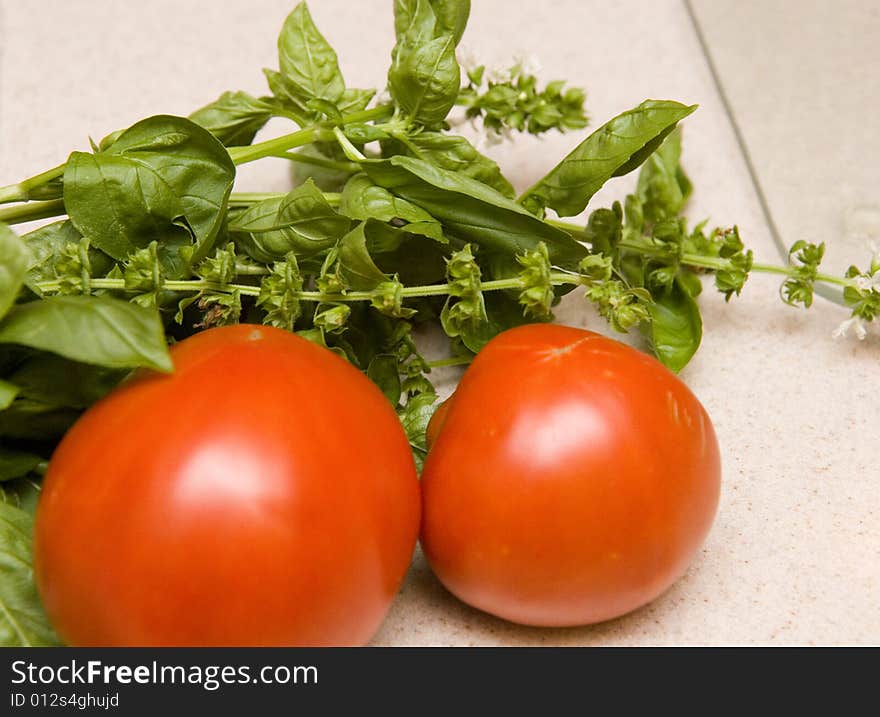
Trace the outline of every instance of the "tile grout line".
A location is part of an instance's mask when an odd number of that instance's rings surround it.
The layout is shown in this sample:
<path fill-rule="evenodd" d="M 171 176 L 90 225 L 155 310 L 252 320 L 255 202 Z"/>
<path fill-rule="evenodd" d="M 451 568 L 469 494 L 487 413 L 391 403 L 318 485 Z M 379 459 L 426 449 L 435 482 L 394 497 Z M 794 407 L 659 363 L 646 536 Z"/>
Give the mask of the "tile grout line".
<path fill-rule="evenodd" d="M 698 19 L 691 0 L 683 0 L 684 5 L 714 85 L 743 158 L 757 199 L 772 239 L 783 261 L 788 262 L 788 248 L 783 240 L 772 214 L 767 197 L 759 180 L 756 169 L 740 126 L 736 119 L 731 102 L 725 90 L 718 70 L 709 50 L 708 43 Z M 815 286 L 816 293 L 836 303 L 840 303 L 842 295 L 839 291 L 823 286 Z"/>

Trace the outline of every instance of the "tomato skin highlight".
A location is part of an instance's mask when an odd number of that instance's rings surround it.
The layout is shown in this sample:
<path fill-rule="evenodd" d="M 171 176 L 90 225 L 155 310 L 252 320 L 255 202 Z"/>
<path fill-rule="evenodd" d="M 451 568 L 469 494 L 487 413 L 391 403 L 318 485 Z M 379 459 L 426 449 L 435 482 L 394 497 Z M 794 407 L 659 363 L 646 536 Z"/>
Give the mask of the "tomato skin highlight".
<path fill-rule="evenodd" d="M 408 442 L 390 403 L 370 381 L 340 357 L 288 332 L 263 326 L 241 325 L 203 331 L 171 348 L 175 374 L 142 373 L 90 408 L 64 437 L 50 463 L 35 521 L 35 578 L 51 622 L 66 643 L 79 646 L 358 645 L 368 641 L 383 620 L 410 563 L 418 532 L 420 513 L 419 485 Z"/>
<path fill-rule="evenodd" d="M 709 530 L 717 508 L 720 489 L 720 460 L 716 436 L 707 413 L 685 384 L 653 358 L 620 343 L 585 330 L 538 323 L 505 331 L 487 344 L 464 374 L 425 464 L 422 476 L 423 514 L 421 544 L 434 573 L 451 592 L 470 605 L 510 621 L 534 626 L 571 626 L 599 622 L 625 614 L 653 600 L 683 574 Z"/>

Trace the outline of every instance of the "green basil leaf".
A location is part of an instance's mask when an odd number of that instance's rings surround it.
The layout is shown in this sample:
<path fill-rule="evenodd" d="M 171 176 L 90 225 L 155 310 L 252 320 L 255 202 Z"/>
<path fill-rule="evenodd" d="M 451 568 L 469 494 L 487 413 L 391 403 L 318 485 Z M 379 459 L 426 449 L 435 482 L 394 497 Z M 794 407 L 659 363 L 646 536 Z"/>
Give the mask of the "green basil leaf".
<path fill-rule="evenodd" d="M 350 229 L 351 221 L 333 209 L 313 181 L 309 180 L 285 196 L 269 199 L 256 203 L 229 223 L 228 230 L 236 234 L 236 241 L 249 256 L 264 263 L 283 260 L 288 253 L 293 252 L 299 257 L 309 257 L 335 245 Z"/>
<path fill-rule="evenodd" d="M 59 276 L 57 266 L 59 261 L 64 257 L 63 250 L 69 247 L 80 243 L 82 236 L 69 220 L 62 220 L 39 228 L 22 236 L 29 254 L 28 270 L 25 284 L 38 296 L 43 295 L 38 286 L 39 282 L 56 280 Z M 92 276 L 105 276 L 115 264 L 111 257 L 93 246 L 88 247 L 88 258 Z"/>
<path fill-rule="evenodd" d="M 356 290 L 370 290 L 389 279 L 374 263 L 367 248 L 367 239 L 366 235 L 367 227 L 372 222 L 364 222 L 359 224 L 342 238 L 339 243 L 337 259 L 340 272 L 347 287 Z"/>
<path fill-rule="evenodd" d="M 339 111 L 344 115 L 360 111 L 366 108 L 370 101 L 377 92 L 373 89 L 366 89 L 346 88 L 336 104 Z"/>
<path fill-rule="evenodd" d="M 147 367 L 168 372 L 174 369 L 166 347 L 162 325 L 157 312 L 123 301 L 106 297 L 78 296 L 58 296 L 17 305 L 0 323 L 0 342 L 22 345 L 47 351 L 77 361 L 114 368 Z"/>
<path fill-rule="evenodd" d="M 0 501 L 24 511 L 32 517 L 35 513 L 40 494 L 40 484 L 35 477 L 23 476 L 3 482 L 0 486 Z"/>
<path fill-rule="evenodd" d="M 648 338 L 655 354 L 662 363 L 674 372 L 679 372 L 690 360 L 699 347 L 702 334 L 702 322 L 697 302 L 677 279 L 669 290 L 657 292 L 653 297 L 654 301 L 650 307 L 651 319 Z"/>
<path fill-rule="evenodd" d="M 641 206 L 644 217 L 649 222 L 654 223 L 670 218 L 674 218 L 679 215 L 692 190 L 692 185 L 680 165 L 681 147 L 681 130 L 676 128 L 665 140 L 662 144 L 644 163 L 639 173 L 636 195 L 641 201 Z"/>
<path fill-rule="evenodd" d="M 6 225 L 0 222 L 0 317 L 4 316 L 14 303 L 23 284 L 28 267 L 29 259 L 27 248 L 20 238 Z"/>
<path fill-rule="evenodd" d="M 255 98 L 244 92 L 225 92 L 216 100 L 189 115 L 189 119 L 209 131 L 226 146 L 243 146 L 251 144 L 256 134 L 274 114 L 275 108 L 271 103 L 263 99 Z"/>
<path fill-rule="evenodd" d="M 353 219 L 366 220 L 371 218 L 386 222 L 398 220 L 407 222 L 405 230 L 434 239 L 442 243 L 447 241 L 443 235 L 441 224 L 428 213 L 419 207 L 401 198 L 397 197 L 384 188 L 377 185 L 363 172 L 352 176 L 345 185 L 340 198 L 340 211 Z"/>
<path fill-rule="evenodd" d="M 407 42 L 399 47 L 388 74 L 388 87 L 392 97 L 405 116 L 409 117 L 412 121 L 425 126 L 436 126 L 444 120 L 454 104 L 460 88 L 460 70 L 455 55 L 456 41 L 448 32 L 424 44 Z"/>
<path fill-rule="evenodd" d="M 617 116 L 591 134 L 544 177 L 520 197 L 519 202 L 537 214 L 547 207 L 554 209 L 560 216 L 573 216 L 584 210 L 590 199 L 609 178 L 628 173 L 636 168 L 658 147 L 679 121 L 695 111 L 696 105 L 686 106 L 674 101 L 647 100 L 637 107 Z"/>
<path fill-rule="evenodd" d="M 424 459 L 427 452 L 426 438 L 425 434 L 430 420 L 434 413 L 437 396 L 433 393 L 422 393 L 409 397 L 405 406 L 399 413 L 400 420 L 411 446 L 417 470 L 421 471 Z"/>
<path fill-rule="evenodd" d="M 293 88 L 297 99 L 304 105 L 312 98 L 327 100 L 334 103 L 341 98 L 345 89 L 344 81 L 339 69 L 336 53 L 315 26 L 305 2 L 300 2 L 286 19 L 278 39 L 279 66 L 287 88 Z"/>
<path fill-rule="evenodd" d="M 4 410 L 9 407 L 21 391 L 21 388 L 17 385 L 9 381 L 0 378 L 0 411 Z"/>
<path fill-rule="evenodd" d="M 490 187 L 469 177 L 461 176 L 415 158 L 399 156 L 383 160 L 365 160 L 361 166 L 374 182 L 423 209 L 438 220 L 456 236 L 465 241 L 471 241 L 490 252 L 519 254 L 536 249 L 542 240 L 547 246 L 551 263 L 571 269 L 587 254 L 586 249 L 568 234 L 549 225 L 528 212 L 519 205 Z"/>
<path fill-rule="evenodd" d="M 435 18 L 436 26 L 444 33 L 452 34 L 456 44 L 460 41 L 468 21 L 470 9 L 470 0 L 395 0 L 394 7 L 395 29 L 398 40 L 404 37 L 420 15 L 420 4 L 424 3 L 430 5 Z"/>
<path fill-rule="evenodd" d="M 399 404 L 401 393 L 401 384 L 397 357 L 390 354 L 381 354 L 376 356 L 371 360 L 367 369 L 367 375 L 380 389 L 395 407 Z"/>
<path fill-rule="evenodd" d="M 490 186 L 512 200 L 515 196 L 515 189 L 504 176 L 496 162 L 477 151 L 465 137 L 441 132 L 424 131 L 415 135 L 407 140 L 418 150 L 420 158 L 448 171 L 465 175 Z M 402 142 L 391 140 L 382 144 L 387 153 L 398 154 L 411 154 L 410 150 Z"/>
<path fill-rule="evenodd" d="M 59 407 L 54 405 L 22 398 L 17 398 L 10 407 L 0 413 L 0 437 L 14 439 L 41 441 L 53 441 L 61 437 L 80 415 L 80 410 L 67 407 Z"/>
<path fill-rule="evenodd" d="M 0 482 L 10 481 L 26 475 L 32 471 L 37 465 L 43 461 L 43 457 L 31 453 L 7 448 L 0 446 Z"/>
<path fill-rule="evenodd" d="M 0 503 L 0 608 L 0 645 L 7 647 L 51 646 L 61 644 L 50 625 L 41 605 L 33 580 L 31 544 L 33 528 L 32 517 L 25 511 L 6 503 Z"/>
<path fill-rule="evenodd" d="M 128 373 L 128 369 L 116 369 L 73 361 L 54 354 L 46 353 L 39 353 L 22 362 L 9 377 L 19 388 L 19 393 L 21 397 L 59 406 L 78 408 L 86 408 L 104 396 L 118 384 Z"/>
<path fill-rule="evenodd" d="M 222 144 L 207 130 L 184 118 L 161 115 L 143 120 L 122 133 L 106 151 L 93 154 L 73 152 L 67 163 L 64 176 L 64 202 L 73 225 L 97 247 L 119 261 L 125 260 L 130 254 L 176 228 L 185 230 L 196 245 L 190 262 L 198 263 L 209 253 L 222 223 L 236 168 Z"/>

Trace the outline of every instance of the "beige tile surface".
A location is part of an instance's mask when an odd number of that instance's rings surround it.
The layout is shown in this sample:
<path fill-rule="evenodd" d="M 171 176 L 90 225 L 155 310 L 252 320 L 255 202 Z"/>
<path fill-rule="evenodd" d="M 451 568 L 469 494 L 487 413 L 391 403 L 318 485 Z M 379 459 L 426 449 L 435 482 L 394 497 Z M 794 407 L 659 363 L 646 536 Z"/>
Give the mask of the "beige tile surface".
<path fill-rule="evenodd" d="M 706 330 L 702 350 L 683 375 L 712 415 L 723 451 L 724 481 L 720 512 L 704 549 L 685 577 L 653 604 L 619 620 L 583 629 L 541 630 L 510 625 L 463 606 L 441 588 L 418 555 L 401 594 L 374 642 L 378 645 L 781 644 L 880 643 L 880 452 L 877 439 L 880 432 L 880 340 L 876 332 L 863 343 L 832 341 L 830 333 L 846 313 L 821 300 L 809 313 L 790 309 L 778 302 L 776 280 L 755 276 L 741 298 L 727 305 L 710 291 L 701 299 Z M 274 37 L 292 3 L 281 0 L 218 3 L 207 0 L 153 0 L 138 4 L 104 0 L 21 2 L 1 0 L 0 48 L 0 185 L 58 164 L 71 149 L 152 113 L 187 113 L 226 89 L 263 90 L 260 67 L 274 65 Z M 724 224 L 737 222 L 758 257 L 774 261 L 777 255 L 741 156 L 683 4 L 675 0 L 546 0 L 542 3 L 476 0 L 465 42 L 486 60 L 501 61 L 520 48 L 540 56 L 546 79 L 565 77 L 587 88 L 594 125 L 650 96 L 701 103 L 700 111 L 686 123 L 685 161 L 696 186 L 691 215 Z M 343 70 L 351 85 L 381 86 L 392 41 L 389 3 L 382 0 L 312 0 L 312 15 L 339 52 Z M 519 188 L 529 185 L 579 140 L 571 134 L 499 147 L 493 152 Z M 785 190 L 782 216 L 803 217 L 838 189 L 829 182 Z M 786 154 L 785 177 L 797 176 L 817 132 L 839 119 L 829 114 L 805 136 L 802 125 L 793 125 L 785 136 L 802 152 L 775 150 L 777 159 Z M 284 166 L 268 160 L 246 168 L 240 175 L 238 189 L 281 190 L 288 182 Z M 864 155 L 826 150 L 824 164 L 830 177 L 873 176 Z M 570 295 L 557 315 L 561 321 L 607 330 L 578 296 Z M 825 77 L 825 91 L 858 83 L 865 73 L 848 66 Z M 748 65 L 753 54 L 744 49 L 735 66 L 754 77 L 758 94 L 764 71 Z M 595 207 L 625 193 L 633 180 L 623 179 L 593 200 Z M 789 180 L 767 174 L 768 195 Z M 857 180 L 866 202 L 880 199 Z M 451 391 L 456 373 L 448 371 L 442 387 Z M 751 22 L 730 11 L 725 23 Z"/>

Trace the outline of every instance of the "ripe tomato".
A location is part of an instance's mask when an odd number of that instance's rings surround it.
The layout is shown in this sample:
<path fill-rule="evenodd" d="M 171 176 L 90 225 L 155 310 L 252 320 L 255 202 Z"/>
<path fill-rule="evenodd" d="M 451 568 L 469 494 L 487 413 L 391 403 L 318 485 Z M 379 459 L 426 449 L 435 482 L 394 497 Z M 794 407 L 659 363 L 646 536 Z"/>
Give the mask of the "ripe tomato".
<path fill-rule="evenodd" d="M 172 347 L 175 374 L 143 373 L 88 410 L 63 439 L 51 461 L 35 520 L 35 576 L 48 615 L 62 638 L 73 645 L 350 645 L 366 643 L 383 619 L 409 564 L 417 537 L 420 513 L 418 480 L 406 436 L 388 400 L 358 370 L 330 352 L 288 332 L 260 326 L 244 325 L 207 330 Z"/>
<path fill-rule="evenodd" d="M 720 486 L 720 460 L 715 433 L 706 412 L 685 384 L 652 357 L 590 331 L 543 323 L 511 329 L 489 342 L 464 374 L 426 461 L 422 477 L 423 506 L 422 547 L 436 575 L 451 592 L 470 605 L 514 622 L 545 627 L 587 624 L 619 616 L 654 599 L 683 573 L 708 532 L 716 510 Z"/>

